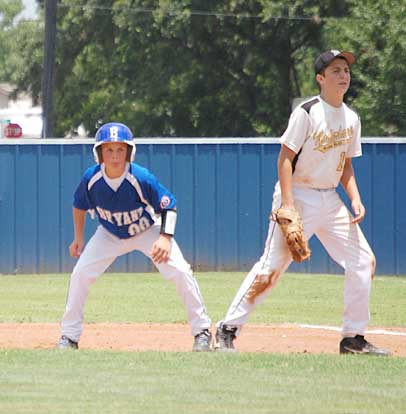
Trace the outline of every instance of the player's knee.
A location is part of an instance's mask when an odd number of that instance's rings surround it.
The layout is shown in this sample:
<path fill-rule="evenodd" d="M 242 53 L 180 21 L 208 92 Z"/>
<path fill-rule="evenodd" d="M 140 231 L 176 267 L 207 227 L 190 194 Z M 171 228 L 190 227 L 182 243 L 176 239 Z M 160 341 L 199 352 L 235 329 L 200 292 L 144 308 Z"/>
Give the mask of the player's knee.
<path fill-rule="evenodd" d="M 373 253 L 363 253 L 359 259 L 357 265 L 353 267 L 360 280 L 367 285 L 369 285 L 374 274 L 375 273 L 376 261 L 375 257 Z"/>
<path fill-rule="evenodd" d="M 369 274 L 372 275 L 375 273 L 376 264 L 376 260 L 374 254 L 372 253 L 368 254 L 365 254 L 365 256 L 363 259 L 365 269 L 366 267 L 369 271 Z"/>
<path fill-rule="evenodd" d="M 269 273 L 260 273 L 256 275 L 254 281 L 246 293 L 246 300 L 251 304 L 255 303 L 256 299 L 260 296 L 266 292 L 270 291 L 275 285 L 280 276 L 280 272 L 270 270 Z"/>
<path fill-rule="evenodd" d="M 74 279 L 78 281 L 80 283 L 89 284 L 93 284 L 97 279 L 99 275 L 94 273 L 89 272 L 75 271 L 72 274 L 72 279 Z"/>
<path fill-rule="evenodd" d="M 186 277 L 193 277 L 193 272 L 190 264 L 184 261 L 169 265 L 166 264 L 164 265 L 158 265 L 157 267 L 162 276 L 167 280 L 173 281 L 177 279 L 183 279 Z"/>

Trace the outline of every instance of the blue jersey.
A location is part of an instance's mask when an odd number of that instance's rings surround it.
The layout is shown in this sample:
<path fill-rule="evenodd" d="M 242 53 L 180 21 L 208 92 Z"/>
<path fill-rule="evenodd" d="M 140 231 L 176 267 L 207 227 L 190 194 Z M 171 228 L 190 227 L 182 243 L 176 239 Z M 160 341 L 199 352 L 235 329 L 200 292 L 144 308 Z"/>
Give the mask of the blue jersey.
<path fill-rule="evenodd" d="M 100 165 L 95 165 L 87 169 L 74 195 L 74 207 L 83 210 L 92 210 L 97 214 L 100 224 L 113 234 L 121 239 L 129 238 L 146 230 L 155 222 L 157 215 L 166 209 L 173 209 L 176 205 L 176 199 L 164 186 L 159 183 L 155 176 L 146 169 L 132 162 L 127 173 L 116 192 L 104 180 Z"/>

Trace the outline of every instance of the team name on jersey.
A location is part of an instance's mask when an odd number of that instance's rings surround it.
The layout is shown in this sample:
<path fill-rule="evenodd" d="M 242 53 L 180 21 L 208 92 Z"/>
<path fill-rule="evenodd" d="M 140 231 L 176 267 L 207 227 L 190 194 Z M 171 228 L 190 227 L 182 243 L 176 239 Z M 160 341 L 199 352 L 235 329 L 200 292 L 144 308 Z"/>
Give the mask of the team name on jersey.
<path fill-rule="evenodd" d="M 340 127 L 338 131 L 331 131 L 330 135 L 322 131 L 313 134 L 312 138 L 314 142 L 314 150 L 324 153 L 333 148 L 343 145 L 348 144 L 353 136 L 354 130 L 353 126 L 348 127 L 344 129 Z"/>
<path fill-rule="evenodd" d="M 110 211 L 97 206 L 96 209 L 100 217 L 100 218 L 118 226 L 128 226 L 128 233 L 133 236 L 144 231 L 150 227 L 150 223 L 148 219 L 142 215 L 144 211 L 143 207 L 138 208 L 130 211 L 118 212 L 113 213 Z"/>

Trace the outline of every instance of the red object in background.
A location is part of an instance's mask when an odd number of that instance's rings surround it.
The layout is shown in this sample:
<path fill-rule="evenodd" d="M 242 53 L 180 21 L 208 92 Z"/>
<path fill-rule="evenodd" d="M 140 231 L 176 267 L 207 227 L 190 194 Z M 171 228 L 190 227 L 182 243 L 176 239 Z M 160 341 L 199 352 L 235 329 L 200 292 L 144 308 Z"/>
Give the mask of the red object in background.
<path fill-rule="evenodd" d="M 4 132 L 5 137 L 10 138 L 18 138 L 22 137 L 22 129 L 18 124 L 14 123 L 10 123 L 5 127 Z"/>

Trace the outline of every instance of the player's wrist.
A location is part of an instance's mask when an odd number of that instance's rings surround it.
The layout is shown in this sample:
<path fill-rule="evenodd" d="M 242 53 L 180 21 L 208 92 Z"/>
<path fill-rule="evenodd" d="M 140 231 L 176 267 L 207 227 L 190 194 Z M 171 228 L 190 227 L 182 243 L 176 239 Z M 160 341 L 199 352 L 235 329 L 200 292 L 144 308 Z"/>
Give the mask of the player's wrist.
<path fill-rule="evenodd" d="M 293 199 L 290 199 L 286 200 L 282 200 L 281 205 L 281 207 L 286 208 L 295 208 L 294 201 Z"/>
<path fill-rule="evenodd" d="M 174 235 L 175 231 L 177 218 L 177 214 L 176 210 L 171 209 L 169 210 L 163 210 L 161 214 L 161 227 L 160 231 L 161 235 L 164 235 L 172 237 Z"/>

